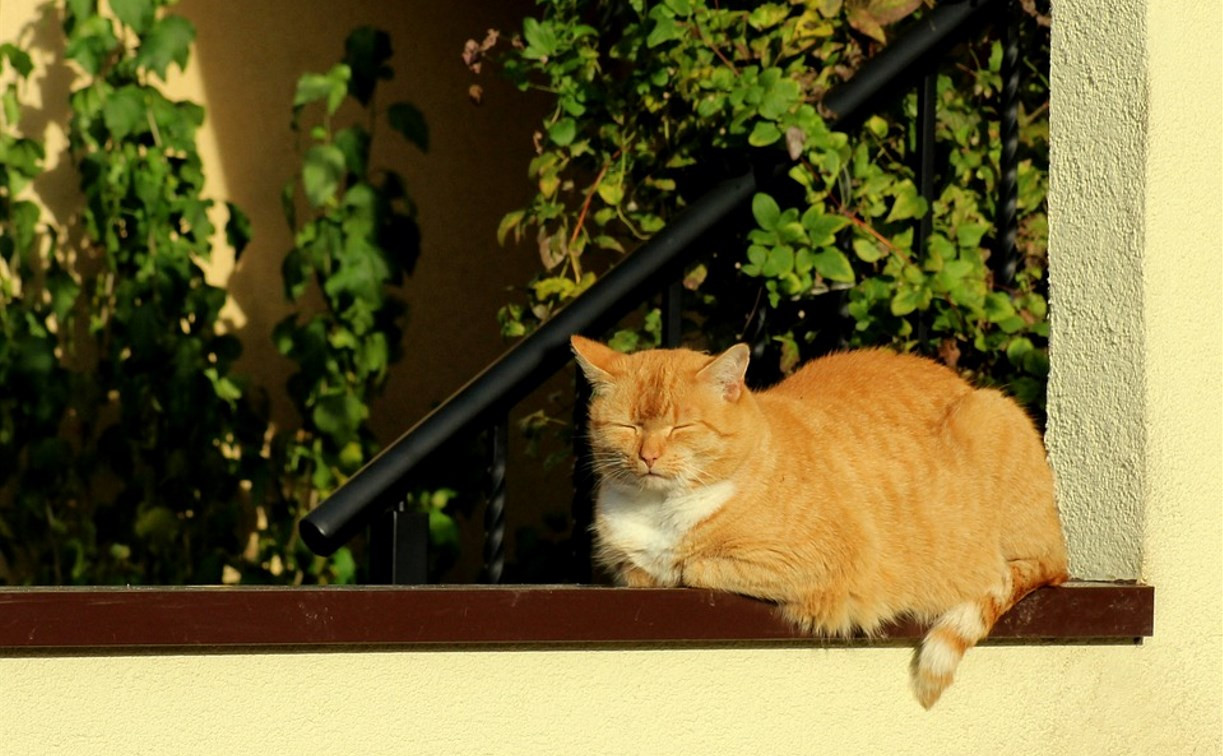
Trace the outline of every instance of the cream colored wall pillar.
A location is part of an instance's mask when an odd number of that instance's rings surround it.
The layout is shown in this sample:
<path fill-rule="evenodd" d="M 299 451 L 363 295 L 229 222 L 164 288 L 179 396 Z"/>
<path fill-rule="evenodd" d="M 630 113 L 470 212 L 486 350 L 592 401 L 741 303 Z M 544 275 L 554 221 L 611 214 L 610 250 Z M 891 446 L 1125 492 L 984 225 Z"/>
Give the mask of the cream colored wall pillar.
<path fill-rule="evenodd" d="M 1136 578 L 1141 570 L 1144 485 L 1145 403 L 1143 364 L 1146 342 L 1143 324 L 1144 198 L 1144 178 L 1148 124 L 1145 43 L 1145 0 L 1064 0 L 1055 4 L 1052 37 L 1050 126 L 1051 138 L 1049 212 L 1051 351 L 1047 442 L 1059 485 L 1059 503 L 1072 557 L 1071 574 L 1087 578 Z"/>

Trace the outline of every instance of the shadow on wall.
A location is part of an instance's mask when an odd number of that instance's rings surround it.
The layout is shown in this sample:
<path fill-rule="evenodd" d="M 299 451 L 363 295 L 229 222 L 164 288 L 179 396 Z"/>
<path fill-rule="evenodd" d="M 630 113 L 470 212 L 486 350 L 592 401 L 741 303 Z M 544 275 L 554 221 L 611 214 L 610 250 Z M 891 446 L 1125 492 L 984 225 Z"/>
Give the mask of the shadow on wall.
<path fill-rule="evenodd" d="M 532 155 L 531 135 L 542 114 L 540 103 L 487 76 L 485 104 L 477 108 L 466 96 L 471 77 L 459 57 L 465 41 L 491 27 L 518 29 L 532 3 L 470 0 L 427 6 L 364 0 L 340 3 L 323 0 L 184 0 L 175 9 L 196 24 L 197 40 L 192 65 L 199 68 L 209 125 L 217 140 L 220 165 L 212 169 L 210 197 L 235 201 L 251 218 L 254 238 L 227 282 L 228 291 L 242 317 L 238 325 L 246 350 L 238 370 L 279 391 L 293 368 L 271 345 L 272 327 L 290 311 L 281 286 L 280 262 L 293 241 L 280 206 L 280 190 L 299 168 L 298 137 L 290 129 L 292 99 L 298 77 L 308 71 L 322 72 L 341 59 L 347 34 L 365 24 L 385 29 L 392 38 L 394 79 L 379 85 L 379 104 L 408 100 L 422 109 L 430 129 L 430 151 L 426 156 L 388 129 L 375 134 L 373 164 L 401 172 L 418 207 L 423 248 L 414 274 L 402 288 L 410 311 L 404 335 L 404 359 L 393 372 L 385 395 L 373 407 L 371 424 L 383 444 L 391 441 L 505 349 L 494 315 L 507 298 L 506 287 L 527 281 L 538 265 L 532 252 L 498 248 L 495 231 L 502 215 L 528 201 L 531 188 L 524 171 Z M 294 421 L 286 399 L 272 406 L 278 422 Z"/>
<path fill-rule="evenodd" d="M 254 237 L 225 285 L 241 319 L 233 325 L 246 347 L 237 369 L 282 397 L 271 406 L 277 424 L 297 422 L 282 389 L 294 366 L 271 345 L 271 330 L 289 312 L 279 269 L 292 240 L 280 203 L 281 188 L 300 168 L 297 137 L 290 129 L 291 105 L 298 77 L 305 72 L 322 72 L 340 60 L 349 31 L 365 24 L 386 30 L 392 39 L 394 79 L 378 84 L 380 106 L 407 99 L 421 109 L 428 124 L 430 148 L 426 155 L 386 128 L 376 133 L 371 164 L 400 172 L 419 211 L 422 250 L 414 272 L 401 289 L 409 310 L 403 341 L 404 358 L 392 371 L 385 394 L 371 408 L 371 427 L 382 444 L 389 444 L 506 349 L 495 317 L 499 307 L 516 297 L 509 287 L 525 284 L 539 269 L 534 248 L 499 248 L 495 229 L 506 212 L 524 206 L 534 195 L 525 170 L 534 153 L 531 136 L 545 114 L 545 99 L 522 94 L 496 74 L 478 77 L 485 96 L 478 108 L 467 97 L 468 86 L 476 80 L 460 60 L 464 42 L 494 27 L 512 34 L 535 6 L 528 0 L 469 0 L 429 5 L 362 0 L 340 3 L 318 0 L 183 0 L 175 9 L 196 24 L 195 65 L 207 108 L 207 127 L 216 137 L 219 166 L 209 165 L 210 198 L 233 201 L 250 216 Z M 533 528 L 548 513 L 565 518 L 572 493 L 567 465 L 549 468 L 525 456 L 522 437 L 512 432 L 507 553 L 514 554 L 518 524 Z M 463 559 L 445 579 L 463 582 L 477 579 L 482 544 L 479 511 L 461 521 Z M 518 416 L 567 396 L 570 377 L 561 374 L 515 410 Z"/>
<path fill-rule="evenodd" d="M 39 7 L 37 18 L 26 24 L 14 37 L 31 50 L 46 54 L 47 65 L 43 76 L 34 80 L 38 89 L 37 96 L 23 101 L 21 126 L 24 133 L 43 139 L 52 129 L 66 127 L 70 114 L 68 99 L 76 74 L 64 57 L 65 39 L 61 29 L 61 15 L 53 4 L 47 3 Z M 62 226 L 68 226 L 66 222 L 79 208 L 78 176 L 70 159 L 64 158 L 56 160 L 52 151 L 48 149 L 48 163 L 54 165 L 37 177 L 34 185 L 35 193 L 48 211 Z"/>

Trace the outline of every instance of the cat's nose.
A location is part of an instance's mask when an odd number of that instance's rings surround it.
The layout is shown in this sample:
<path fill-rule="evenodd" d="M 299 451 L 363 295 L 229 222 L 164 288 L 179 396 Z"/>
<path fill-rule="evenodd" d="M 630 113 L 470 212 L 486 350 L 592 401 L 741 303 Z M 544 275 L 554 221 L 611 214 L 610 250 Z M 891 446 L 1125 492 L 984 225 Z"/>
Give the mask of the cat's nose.
<path fill-rule="evenodd" d="M 657 450 L 642 448 L 638 455 L 646 465 L 648 469 L 651 469 L 657 461 L 661 454 Z"/>

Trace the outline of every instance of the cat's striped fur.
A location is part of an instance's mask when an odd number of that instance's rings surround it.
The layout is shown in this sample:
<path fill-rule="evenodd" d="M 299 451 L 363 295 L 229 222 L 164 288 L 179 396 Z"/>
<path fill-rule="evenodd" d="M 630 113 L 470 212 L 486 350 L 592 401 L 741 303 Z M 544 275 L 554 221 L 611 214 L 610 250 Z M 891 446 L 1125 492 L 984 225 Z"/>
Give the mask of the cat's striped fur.
<path fill-rule="evenodd" d="M 595 517 L 596 559 L 624 585 L 692 586 L 728 590 L 777 602 L 786 617 L 813 634 L 873 633 L 889 620 L 907 615 L 932 623 L 914 663 L 913 682 L 918 701 L 929 708 L 949 685 L 963 652 L 988 634 L 996 619 L 1033 588 L 1066 580 L 1067 559 L 1054 499 L 1053 478 L 1038 431 L 1021 407 L 995 390 L 975 389 L 949 369 L 926 359 L 878 350 L 849 351 L 814 360 L 768 391 L 750 392 L 743 383 L 749 351 L 741 344 L 716 357 L 687 350 L 653 350 L 626 356 L 575 335 L 572 347 L 595 392 L 590 412 L 591 441 L 600 485 Z"/>

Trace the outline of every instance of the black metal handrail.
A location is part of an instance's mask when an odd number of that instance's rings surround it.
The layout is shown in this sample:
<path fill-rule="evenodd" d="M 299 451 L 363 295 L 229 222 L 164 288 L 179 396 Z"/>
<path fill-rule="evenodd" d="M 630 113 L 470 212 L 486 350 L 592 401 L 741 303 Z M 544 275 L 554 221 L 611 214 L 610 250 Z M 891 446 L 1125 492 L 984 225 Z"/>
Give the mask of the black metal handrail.
<path fill-rule="evenodd" d="M 533 333 L 525 337 L 363 467 L 324 502 L 301 521 L 300 535 L 309 548 L 319 555 L 331 554 L 358 532 L 372 516 L 403 501 L 402 483 L 412 469 L 461 432 L 486 424 L 503 431 L 507 411 L 570 360 L 569 337 L 575 333 L 599 333 L 675 279 L 699 251 L 694 243 L 776 177 L 784 161 L 777 159 L 720 182 Z M 928 77 L 922 91 L 927 119 L 919 139 L 925 154 L 932 154 L 933 136 L 931 62 L 978 23 L 1007 5 L 1008 0 L 967 0 L 943 3 L 926 14 L 884 50 L 862 66 L 853 78 L 828 93 L 822 101 L 830 126 L 844 128 L 863 118 L 880 100 L 924 76 Z M 500 575 L 499 554 L 503 516 L 498 506 L 491 521 L 493 559 L 486 558 L 485 578 L 496 583 Z M 490 496 L 504 496 L 504 456 L 490 465 Z M 928 201 L 934 188 L 924 160 L 920 185 Z M 504 439 L 492 446 L 504 453 Z"/>

